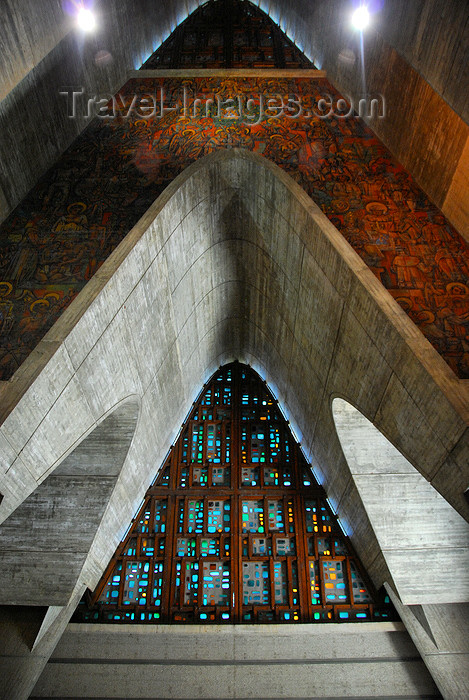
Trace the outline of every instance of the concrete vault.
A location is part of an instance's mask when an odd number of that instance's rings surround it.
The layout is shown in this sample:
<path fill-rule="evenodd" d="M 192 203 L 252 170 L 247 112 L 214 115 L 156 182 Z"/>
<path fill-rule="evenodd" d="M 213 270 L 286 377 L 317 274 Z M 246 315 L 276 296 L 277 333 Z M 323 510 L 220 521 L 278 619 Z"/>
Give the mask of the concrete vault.
<path fill-rule="evenodd" d="M 342 397 L 358 408 L 455 509 L 468 519 L 469 508 L 462 494 L 468 485 L 469 409 L 467 383 L 459 380 L 330 222 L 299 186 L 276 166 L 249 152 L 232 150 L 209 155 L 188 168 L 160 196 L 36 348 L 10 382 L 1 385 L 2 424 L 0 430 L 2 456 L 0 521 L 7 527 L 32 503 L 40 510 L 39 491 L 54 479 L 71 478 L 67 458 L 77 445 L 121 405 L 139 406 L 138 421 L 121 469 L 114 475 L 97 533 L 87 542 L 85 555 L 93 560 L 93 578 L 103 572 L 201 386 L 221 364 L 237 359 L 251 365 L 266 380 L 280 402 L 376 586 L 394 581 L 338 440 L 332 412 L 332 399 Z M 50 599 L 21 600 L 25 604 L 72 608 L 81 594 L 76 579 L 67 581 L 68 598 L 50 582 Z M 108 431 L 105 444 L 110 446 L 116 435 Z M 65 556 L 57 568 L 70 568 Z M 10 565 L 19 567 L 20 553 Z"/>

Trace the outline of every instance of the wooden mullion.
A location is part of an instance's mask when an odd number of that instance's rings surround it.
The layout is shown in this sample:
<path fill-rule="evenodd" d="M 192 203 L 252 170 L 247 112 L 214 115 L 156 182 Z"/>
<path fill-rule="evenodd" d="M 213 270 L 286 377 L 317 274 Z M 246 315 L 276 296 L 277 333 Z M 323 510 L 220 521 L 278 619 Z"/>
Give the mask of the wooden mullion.
<path fill-rule="evenodd" d="M 203 609 L 203 578 L 202 574 L 203 566 L 203 562 L 207 562 L 208 557 L 204 557 L 201 559 L 199 558 L 194 560 L 198 565 L 198 571 L 197 594 L 197 598 L 196 603 L 193 607 L 194 612 L 194 616 L 198 616 L 200 613 L 202 607 Z"/>
<path fill-rule="evenodd" d="M 202 530 L 203 530 L 202 534 L 206 533 L 207 537 L 209 536 L 208 531 L 208 504 L 209 498 L 214 498 L 213 496 L 211 497 L 204 496 L 198 500 L 202 500 L 203 506 L 203 521 Z M 196 527 L 196 525 L 193 526 Z"/>
<path fill-rule="evenodd" d="M 290 450 L 289 454 L 292 485 L 297 490 L 302 488 L 303 480 L 301 459 L 298 459 L 298 449 L 292 449 L 292 445 L 290 444 Z M 284 451 L 287 443 L 291 443 L 291 438 L 287 430 L 288 424 L 282 424 L 282 451 Z"/>
<path fill-rule="evenodd" d="M 298 567 L 298 582 L 300 590 L 300 603 L 304 603 L 303 609 L 308 620 L 312 620 L 313 609 L 313 605 L 311 597 L 310 568 L 310 562 L 308 542 L 308 537 L 315 533 L 308 533 L 306 529 L 305 500 L 302 496 L 297 496 L 297 521 L 299 529 L 297 540 L 297 554 L 298 560 L 302 559 L 307 564 L 303 567 Z"/>
<path fill-rule="evenodd" d="M 270 590 L 270 609 L 275 610 L 275 593 L 274 570 L 274 559 L 270 557 L 267 559 L 269 576 Z M 261 563 L 265 563 L 265 558 L 263 558 Z"/>
<path fill-rule="evenodd" d="M 113 557 L 106 568 L 100 581 L 94 592 L 91 595 L 89 603 L 89 608 L 95 605 L 109 581 L 109 579 L 117 563 L 122 557 L 120 556 L 118 557 Z"/>
<path fill-rule="evenodd" d="M 183 503 L 183 533 L 179 533 L 186 535 L 188 532 L 189 501 L 192 497 L 194 501 L 196 499 L 192 494 L 188 495 L 184 497 L 179 499 L 178 504 L 178 517 L 179 515 L 179 510 L 181 500 Z"/>
<path fill-rule="evenodd" d="M 354 609 L 356 606 L 353 595 L 353 586 L 351 574 L 350 557 L 347 556 L 344 562 L 346 570 L 346 580 L 348 588 L 350 606 Z"/>
<path fill-rule="evenodd" d="M 241 622 L 242 596 L 242 546 L 241 523 L 240 525 L 241 515 L 240 500 L 238 496 L 233 495 L 231 498 L 231 515 L 230 544 L 230 551 L 231 555 L 230 570 L 231 574 L 230 579 L 231 586 L 230 593 L 230 611 L 234 621 Z"/>
<path fill-rule="evenodd" d="M 167 505 L 168 516 L 166 526 L 163 566 L 163 581 L 161 601 L 161 609 L 162 615 L 169 617 L 170 613 L 171 597 L 175 579 L 172 565 L 174 557 L 173 552 L 177 539 L 177 522 L 178 514 L 177 503 L 178 499 L 174 496 L 168 496 Z"/>
<path fill-rule="evenodd" d="M 185 604 L 184 600 L 186 583 L 185 584 L 185 579 L 186 565 L 188 560 L 186 556 L 180 559 L 180 582 L 177 605 L 178 609 L 181 610 L 183 609 Z M 176 601 L 176 595 L 175 597 L 175 603 Z"/>
<path fill-rule="evenodd" d="M 287 584 L 287 588 L 288 606 L 292 609 L 294 608 L 293 597 L 293 558 L 290 556 L 286 556 L 285 559 L 286 566 Z M 299 587 L 298 589 L 298 599 L 299 597 Z"/>
<path fill-rule="evenodd" d="M 230 476 L 232 492 L 231 503 L 232 520 L 230 533 L 231 539 L 230 547 L 231 557 L 231 580 L 230 611 L 234 622 L 242 622 L 242 531 L 241 514 L 242 516 L 240 489 L 241 459 L 241 419 L 240 412 L 241 404 L 240 371 L 239 364 L 233 365 L 231 382 L 232 386 L 231 399 L 231 436 L 230 453 L 231 463 Z"/>
<path fill-rule="evenodd" d="M 176 443 L 171 452 L 170 463 L 170 478 L 168 488 L 168 490 L 176 490 L 180 482 L 180 472 L 182 460 L 183 439 L 184 431 L 184 427 L 181 432 L 180 439 Z"/>
<path fill-rule="evenodd" d="M 122 557 L 122 562 L 121 579 L 119 585 L 118 594 L 118 598 L 116 604 L 116 609 L 123 609 L 123 595 L 125 584 L 125 575 L 127 564 L 128 557 Z"/>

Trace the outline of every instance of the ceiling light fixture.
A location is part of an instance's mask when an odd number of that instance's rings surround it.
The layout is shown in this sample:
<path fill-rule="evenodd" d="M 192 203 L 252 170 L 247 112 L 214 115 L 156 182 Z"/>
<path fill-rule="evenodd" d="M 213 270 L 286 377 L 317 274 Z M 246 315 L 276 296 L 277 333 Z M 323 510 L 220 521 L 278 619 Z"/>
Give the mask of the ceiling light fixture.
<path fill-rule="evenodd" d="M 81 7 L 78 12 L 77 19 L 78 27 L 82 30 L 86 32 L 93 31 L 96 27 L 96 19 L 94 15 L 91 10 Z"/>
<path fill-rule="evenodd" d="M 356 9 L 352 16 L 352 24 L 356 30 L 362 31 L 368 27 L 370 21 L 370 17 L 369 12 L 366 6 L 363 5 Z"/>

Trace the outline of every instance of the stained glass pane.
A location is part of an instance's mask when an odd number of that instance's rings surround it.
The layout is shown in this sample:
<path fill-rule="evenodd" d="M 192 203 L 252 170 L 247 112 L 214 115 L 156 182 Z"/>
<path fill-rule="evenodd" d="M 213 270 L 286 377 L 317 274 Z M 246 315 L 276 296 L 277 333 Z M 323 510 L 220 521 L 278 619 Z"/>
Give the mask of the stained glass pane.
<path fill-rule="evenodd" d="M 276 538 L 276 550 L 277 556 L 293 555 L 296 554 L 295 538 L 291 537 Z"/>
<path fill-rule="evenodd" d="M 269 467 L 264 467 L 264 485 L 269 486 L 279 486 L 279 473 L 277 468 L 271 466 Z"/>
<path fill-rule="evenodd" d="M 193 485 L 207 486 L 208 481 L 208 467 L 193 467 Z"/>
<path fill-rule="evenodd" d="M 123 604 L 137 603 L 139 605 L 145 605 L 147 596 L 149 589 L 149 582 L 150 562 L 127 561 L 124 575 L 124 583 L 122 601 Z"/>
<path fill-rule="evenodd" d="M 254 486 L 259 485 L 259 467 L 243 467 L 241 471 L 241 475 L 242 485 Z"/>
<path fill-rule="evenodd" d="M 145 537 L 141 539 L 141 554 L 145 556 L 153 556 L 155 553 L 155 537 Z"/>
<path fill-rule="evenodd" d="M 348 594 L 346 581 L 345 566 L 344 560 L 330 560 L 328 561 L 323 561 L 323 570 L 325 591 L 326 603 L 332 602 L 335 603 L 344 603 L 348 602 Z"/>
<path fill-rule="evenodd" d="M 310 591 L 311 601 L 313 605 L 319 605 L 321 601 L 320 587 L 319 570 L 318 561 L 309 561 L 309 567 Z"/>
<path fill-rule="evenodd" d="M 140 517 L 136 526 L 136 532 L 141 533 L 148 533 L 150 530 L 150 507 L 145 508 Z"/>
<path fill-rule="evenodd" d="M 284 531 L 285 528 L 283 512 L 283 502 L 280 500 L 268 500 L 268 526 L 270 531 Z"/>
<path fill-rule="evenodd" d="M 274 588 L 275 604 L 284 605 L 288 604 L 287 572 L 286 562 L 274 562 L 273 566 L 274 576 Z"/>
<path fill-rule="evenodd" d="M 209 556 L 220 556 L 220 542 L 218 538 L 201 538 L 200 543 L 200 555 L 204 557 Z"/>
<path fill-rule="evenodd" d="M 181 557 L 187 556 L 191 557 L 195 557 L 196 553 L 196 539 L 187 537 L 178 537 L 177 539 L 176 556 Z"/>
<path fill-rule="evenodd" d="M 242 532 L 262 533 L 265 531 L 264 520 L 264 515 L 263 500 L 249 500 L 242 502 L 242 519 L 243 523 L 242 528 Z"/>
<path fill-rule="evenodd" d="M 180 589 L 182 584 L 182 590 L 183 596 L 182 601 L 183 605 L 192 605 L 196 603 L 198 595 L 199 565 L 197 562 L 190 562 L 186 561 L 182 563 L 181 577 L 179 580 L 179 586 L 177 583 L 177 588 L 178 598 L 180 595 Z"/>
<path fill-rule="evenodd" d="M 212 471 L 212 486 L 229 486 L 230 482 L 230 467 L 214 467 Z"/>
<path fill-rule="evenodd" d="M 271 538 L 265 538 L 254 537 L 252 540 L 252 549 L 253 555 L 266 556 L 271 556 L 272 552 Z"/>
<path fill-rule="evenodd" d="M 317 537 L 318 548 L 318 552 L 319 556 L 330 556 L 332 552 L 331 547 L 330 538 L 325 538 Z M 337 555 L 341 553 L 336 551 Z"/>
<path fill-rule="evenodd" d="M 207 561 L 202 564 L 203 586 L 203 596 L 202 605 L 206 606 L 213 605 L 228 605 L 229 601 L 230 587 L 230 581 L 229 564 L 222 562 L 213 562 Z"/>
<path fill-rule="evenodd" d="M 371 601 L 371 598 L 356 565 L 353 560 L 350 560 L 350 564 L 352 585 L 352 591 L 354 603 L 367 603 Z"/>
<path fill-rule="evenodd" d="M 270 585 L 268 567 L 267 562 L 243 562 L 243 605 L 268 605 L 270 601 Z"/>
<path fill-rule="evenodd" d="M 154 532 L 160 533 L 164 533 L 166 530 L 167 502 L 162 500 L 155 500 L 155 517 Z M 146 529 L 141 531 L 147 532 Z"/>
<path fill-rule="evenodd" d="M 216 500 L 218 501 L 209 501 L 208 504 L 207 529 L 209 533 L 224 532 L 222 531 L 229 532 L 230 528 L 230 503 L 227 501 Z"/>
<path fill-rule="evenodd" d="M 187 526 L 187 530 L 190 534 L 191 532 L 202 533 L 203 531 L 203 524 L 204 504 L 203 500 L 192 500 L 188 500 Z"/>

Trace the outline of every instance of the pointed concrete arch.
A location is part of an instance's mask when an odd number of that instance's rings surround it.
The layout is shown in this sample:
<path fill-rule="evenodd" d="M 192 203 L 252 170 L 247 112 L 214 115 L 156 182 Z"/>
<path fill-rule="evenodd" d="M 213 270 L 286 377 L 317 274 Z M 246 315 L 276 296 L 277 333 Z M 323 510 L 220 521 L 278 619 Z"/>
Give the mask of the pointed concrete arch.
<path fill-rule="evenodd" d="M 159 197 L 55 325 L 9 383 L 2 388 L 4 464 L 0 490 L 6 495 L 0 507 L 0 518 L 6 517 L 50 474 L 95 422 L 126 396 L 134 394 L 142 400 L 142 418 L 131 460 L 128 487 L 121 495 L 130 520 L 149 482 L 155 458 L 160 464 L 200 386 L 220 364 L 235 359 L 251 364 L 277 391 L 308 456 L 313 460 L 337 511 L 365 549 L 374 539 L 338 443 L 328 397 L 346 394 L 367 413 L 404 455 L 462 513 L 469 513 L 463 494 L 468 482 L 469 388 L 457 378 L 313 201 L 285 172 L 259 155 L 237 149 L 213 153 L 190 166 Z M 360 552 L 366 566 L 377 557 L 376 542 L 369 557 Z M 160 404 L 165 406 L 165 413 L 155 420 Z"/>
<path fill-rule="evenodd" d="M 274 389 L 301 442 L 375 584 L 389 579 L 390 573 L 340 447 L 330 407 L 332 396 L 349 396 L 447 500 L 469 518 L 469 507 L 463 495 L 469 481 L 469 391 L 465 383 L 459 380 L 317 206 L 287 174 L 258 154 L 233 149 L 214 153 L 189 166 L 154 203 L 64 313 L 10 381 L 1 386 L 0 419 L 0 491 L 6 495 L 0 506 L 0 521 L 13 514 L 100 420 L 129 395 L 141 401 L 140 419 L 121 476 L 112 493 L 100 529 L 100 555 L 103 561 L 111 556 L 152 479 L 174 439 L 200 387 L 220 365 L 236 359 L 252 366 Z"/>

